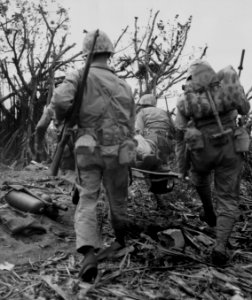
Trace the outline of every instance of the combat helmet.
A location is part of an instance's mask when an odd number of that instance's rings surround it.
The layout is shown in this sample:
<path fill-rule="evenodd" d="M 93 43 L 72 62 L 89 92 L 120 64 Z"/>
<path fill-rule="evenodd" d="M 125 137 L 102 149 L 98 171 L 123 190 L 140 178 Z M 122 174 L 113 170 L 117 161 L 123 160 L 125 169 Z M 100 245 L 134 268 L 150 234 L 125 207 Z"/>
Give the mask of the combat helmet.
<path fill-rule="evenodd" d="M 156 97 L 152 94 L 146 94 L 142 96 L 139 101 L 139 104 L 144 106 L 145 105 L 156 106 Z"/>
<path fill-rule="evenodd" d="M 210 83 L 213 83 L 218 81 L 217 75 L 215 71 L 213 69 L 208 62 L 199 59 L 195 61 L 189 66 L 187 73 L 187 82 L 190 82 L 190 86 L 194 89 L 192 90 L 198 90 L 205 87 L 208 87 Z"/>
<path fill-rule="evenodd" d="M 97 39 L 94 51 L 94 53 L 108 53 L 113 54 L 114 52 L 114 48 L 112 43 L 107 34 L 102 31 L 99 30 L 99 34 Z M 91 31 L 87 33 L 83 41 L 83 49 L 82 49 L 84 57 L 85 55 L 86 57 L 89 53 L 90 52 L 94 37 L 96 31 Z"/>

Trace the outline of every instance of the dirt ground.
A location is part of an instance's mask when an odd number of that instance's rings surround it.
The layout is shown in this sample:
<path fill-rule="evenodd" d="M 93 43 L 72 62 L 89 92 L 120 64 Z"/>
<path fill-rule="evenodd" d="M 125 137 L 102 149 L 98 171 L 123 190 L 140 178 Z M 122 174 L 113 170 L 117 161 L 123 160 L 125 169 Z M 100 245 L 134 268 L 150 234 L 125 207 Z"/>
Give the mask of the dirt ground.
<path fill-rule="evenodd" d="M 128 213 L 132 221 L 132 227 L 128 234 L 127 241 L 127 247 L 99 265 L 99 274 L 94 284 L 85 284 L 78 279 L 78 272 L 81 258 L 75 251 L 75 238 L 73 224 L 73 219 L 75 206 L 71 203 L 72 178 L 62 176 L 54 178 L 48 176 L 44 166 L 30 165 L 23 170 L 18 171 L 1 163 L 0 170 L 1 197 L 0 204 L 0 211 L 9 210 L 4 197 L 9 191 L 6 184 L 21 184 L 29 190 L 35 193 L 39 191 L 50 195 L 52 199 L 68 207 L 68 211 L 59 211 L 59 216 L 54 220 L 42 215 L 31 215 L 45 231 L 42 235 L 35 232 L 24 235 L 12 235 L 6 230 L 6 226 L 0 225 L 0 299 L 76 300 L 87 299 L 120 299 L 124 300 L 133 299 L 172 299 L 176 300 L 185 299 L 219 300 L 230 299 L 239 294 L 241 299 L 252 300 L 252 215 L 251 211 L 252 205 L 250 182 L 246 181 L 242 182 L 241 199 L 241 216 L 235 227 L 230 244 L 231 261 L 224 269 L 212 265 L 209 256 L 214 240 L 214 232 L 201 222 L 198 217 L 201 206 L 196 194 L 189 183 L 176 182 L 173 191 L 156 198 L 150 191 L 143 177 L 133 174 L 133 182 L 129 189 Z M 114 239 L 110 224 L 108 210 L 105 200 L 101 197 L 98 208 L 98 220 L 105 247 Z M 167 229 L 176 235 L 165 233 Z"/>
<path fill-rule="evenodd" d="M 9 218 L 19 218 L 19 214 L 8 206 L 5 201 L 4 197 L 11 190 L 7 185 L 20 184 L 28 191 L 39 194 L 43 193 L 48 195 L 53 199 L 68 207 L 67 211 L 58 210 L 58 218 L 50 218 L 43 214 L 33 214 L 23 213 L 22 216 L 41 227 L 41 230 L 33 230 L 26 234 L 24 230 L 17 234 L 10 234 L 3 222 L 0 226 L 0 254 L 0 263 L 7 262 L 15 264 L 21 264 L 41 260 L 45 260 L 56 252 L 74 252 L 74 233 L 73 222 L 74 206 L 71 202 L 71 196 L 70 196 L 72 185 L 66 181 L 59 178 L 55 179 L 48 178 L 46 170 L 33 165 L 31 165 L 24 170 L 20 171 L 13 170 L 7 167 L 1 169 L 0 179 L 1 189 L 0 196 L 2 200 L 0 203 L 0 209 L 10 215 Z M 13 226 L 19 226 L 14 224 Z"/>

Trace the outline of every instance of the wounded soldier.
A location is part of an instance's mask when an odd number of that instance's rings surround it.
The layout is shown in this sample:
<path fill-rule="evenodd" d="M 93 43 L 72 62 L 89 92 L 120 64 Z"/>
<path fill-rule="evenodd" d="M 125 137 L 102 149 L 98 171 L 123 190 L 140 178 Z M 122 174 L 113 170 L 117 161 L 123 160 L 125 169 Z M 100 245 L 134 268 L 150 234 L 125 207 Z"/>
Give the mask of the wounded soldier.
<path fill-rule="evenodd" d="M 173 152 L 173 148 L 172 133 L 174 127 L 172 119 L 166 111 L 160 108 L 156 107 L 157 102 L 155 96 L 151 94 L 145 94 L 140 98 L 139 104 L 141 108 L 136 117 L 135 127 L 136 133 L 135 139 L 136 139 L 138 143 L 137 150 L 137 162 L 136 164 L 138 168 L 149 170 L 156 170 L 163 171 L 169 169 L 168 162 Z"/>

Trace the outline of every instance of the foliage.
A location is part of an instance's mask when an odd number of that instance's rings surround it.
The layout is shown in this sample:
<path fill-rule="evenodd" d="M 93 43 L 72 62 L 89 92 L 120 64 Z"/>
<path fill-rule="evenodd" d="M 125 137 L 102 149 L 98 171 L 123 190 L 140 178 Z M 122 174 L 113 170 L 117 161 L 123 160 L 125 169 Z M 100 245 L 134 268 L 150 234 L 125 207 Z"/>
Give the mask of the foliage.
<path fill-rule="evenodd" d="M 172 23 L 169 21 L 165 23 L 163 20 L 158 20 L 159 10 L 154 13 L 150 11 L 148 23 L 146 27 L 140 27 L 138 23 L 138 17 L 135 17 L 134 28 L 133 32 L 129 34 L 129 41 L 127 46 L 122 49 L 117 50 L 122 43 L 123 38 L 126 38 L 127 32 L 129 28 L 128 26 L 124 29 L 121 35 L 115 43 L 116 51 L 114 58 L 114 66 L 118 74 L 124 78 L 131 79 L 137 87 L 137 93 L 141 96 L 146 93 L 152 93 L 159 98 L 165 94 L 172 86 L 184 79 L 183 75 L 186 73 L 186 62 L 191 58 L 187 57 L 185 62 L 182 55 L 187 39 L 191 25 L 192 19 L 191 15 L 183 25 L 179 20 L 179 15 L 176 15 Z M 201 57 L 205 55 L 206 47 L 202 52 Z"/>
<path fill-rule="evenodd" d="M 32 1 L 24 0 L 19 0 L 11 1 L 7 0 L 0 2 L 0 11 L 1 15 L 0 30 L 0 40 L 1 44 L 0 51 L 0 70 L 2 78 L 6 81 L 9 87 L 10 93 L 0 99 L 2 119 L 8 124 L 12 124 L 10 130 L 14 133 L 18 128 L 19 132 L 18 137 L 20 141 L 16 144 L 20 145 L 21 140 L 25 148 L 23 158 L 28 159 L 32 157 L 32 134 L 39 118 L 43 107 L 50 96 L 52 91 L 55 72 L 59 70 L 64 70 L 65 66 L 81 53 L 75 54 L 65 59 L 65 54 L 75 46 L 75 44 L 67 45 L 68 27 L 69 20 L 67 11 L 59 4 L 55 1 L 41 0 Z M 8 145 L 5 149 L 5 155 L 11 148 L 13 151 L 13 141 L 9 140 L 9 136 L 5 136 L 4 139 Z M 12 97 L 10 101 L 11 111 L 5 111 L 2 102 Z M 21 151 L 17 151 L 18 157 Z"/>
<path fill-rule="evenodd" d="M 11 159 L 24 159 L 25 165 L 33 158 L 33 134 L 37 123 L 41 115 L 44 105 L 49 102 L 55 84 L 56 72 L 63 70 L 80 52 L 65 59 L 66 54 L 74 48 L 74 44 L 67 46 L 68 25 L 69 21 L 67 11 L 54 0 L 38 0 L 34 1 L 22 0 L 0 0 L 0 12 L 1 16 L 0 29 L 0 74 L 9 88 L 8 94 L 4 90 L 4 96 L 0 94 L 0 121 L 3 125 L 0 134 L 2 142 L 5 146 L 2 152 L 3 157 L 11 155 Z M 158 20 L 159 11 L 153 13 L 151 10 L 147 26 L 141 27 L 136 16 L 133 31 L 128 34 L 128 27 L 125 28 L 115 43 L 116 52 L 112 61 L 113 67 L 119 76 L 126 79 L 136 87 L 135 95 L 141 96 L 146 93 L 153 93 L 159 98 L 166 95 L 171 87 L 182 80 L 185 73 L 189 57 L 182 55 L 191 25 L 192 16 L 183 24 L 179 22 L 179 18 L 177 14 L 172 22 L 168 21 Z M 10 109 L 6 109 L 3 104 L 8 98 L 10 102 Z M 128 46 L 124 47 L 126 37 L 128 37 Z M 201 58 L 205 54 L 206 48 L 202 50 Z"/>
<path fill-rule="evenodd" d="M 83 283 L 78 276 L 83 256 L 75 251 L 75 239 L 73 222 L 75 207 L 71 200 L 72 185 L 63 177 L 48 177 L 46 171 L 42 169 L 43 165 L 30 165 L 21 171 L 15 171 L 0 164 L 0 186 L 4 187 L 7 183 L 24 185 L 30 192 L 47 194 L 55 201 L 68 207 L 68 211 L 61 211 L 58 219 L 52 220 L 41 215 L 35 219 L 48 231 L 44 234 L 37 234 L 31 231 L 29 235 L 11 235 L 5 230 L 4 221 L 0 226 L 0 251 L 1 255 L 0 270 L 0 299 L 18 300 L 23 299 L 66 299 L 156 299 L 178 300 L 187 299 L 221 299 L 235 299 L 235 294 L 243 295 L 239 299 L 251 299 L 252 295 L 251 277 L 252 273 L 252 242 L 251 238 L 252 222 L 251 207 L 252 209 L 251 193 L 247 192 L 251 181 L 247 182 L 242 181 L 240 202 L 242 214 L 237 222 L 232 234 L 229 245 L 231 256 L 229 264 L 223 268 L 211 264 L 209 255 L 215 240 L 214 230 L 201 221 L 198 216 L 201 204 L 190 182 L 176 182 L 172 192 L 162 195 L 154 195 L 149 192 L 149 187 L 143 178 L 134 176 L 130 191 L 130 197 L 127 202 L 129 220 L 132 221 L 126 243 L 127 247 L 115 253 L 99 263 L 99 273 L 94 284 Z M 114 236 L 109 217 L 109 207 L 103 192 L 101 193 L 97 206 L 98 227 L 104 242 L 104 248 L 113 242 Z M 5 197 L 0 197 L 0 205 L 7 211 Z M 7 192 L 3 187 L 0 191 L 1 196 Z M 6 215 L 2 214 L 2 218 L 6 220 Z M 179 234 L 180 230 L 184 238 Z"/>

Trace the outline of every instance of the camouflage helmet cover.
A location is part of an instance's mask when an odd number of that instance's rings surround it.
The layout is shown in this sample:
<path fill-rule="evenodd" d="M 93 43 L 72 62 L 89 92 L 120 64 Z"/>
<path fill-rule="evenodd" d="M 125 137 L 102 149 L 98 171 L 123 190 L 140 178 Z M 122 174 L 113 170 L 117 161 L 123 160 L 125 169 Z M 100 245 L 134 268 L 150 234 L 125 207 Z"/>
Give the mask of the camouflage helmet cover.
<path fill-rule="evenodd" d="M 141 105 L 147 105 L 156 106 L 156 97 L 152 94 L 146 94 L 144 95 L 140 98 L 139 103 Z"/>
<path fill-rule="evenodd" d="M 208 62 L 198 59 L 191 64 L 188 69 L 187 76 L 187 80 L 190 80 L 190 83 L 194 90 L 197 90 L 203 87 L 206 87 L 211 83 L 218 81 L 217 75 L 215 71 L 213 69 Z"/>
<path fill-rule="evenodd" d="M 99 30 L 99 34 L 97 39 L 94 51 L 94 53 L 114 53 L 114 48 L 112 43 L 107 34 L 102 31 Z M 87 33 L 83 41 L 83 50 L 82 48 L 83 54 L 84 56 L 88 55 L 91 49 L 94 37 L 96 31 L 91 31 Z"/>

